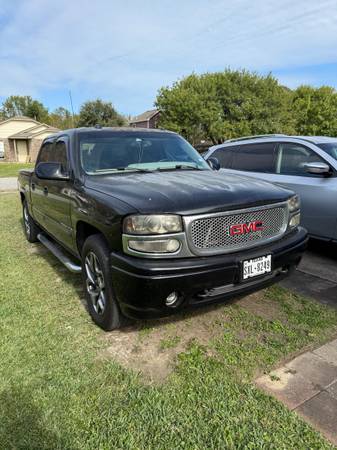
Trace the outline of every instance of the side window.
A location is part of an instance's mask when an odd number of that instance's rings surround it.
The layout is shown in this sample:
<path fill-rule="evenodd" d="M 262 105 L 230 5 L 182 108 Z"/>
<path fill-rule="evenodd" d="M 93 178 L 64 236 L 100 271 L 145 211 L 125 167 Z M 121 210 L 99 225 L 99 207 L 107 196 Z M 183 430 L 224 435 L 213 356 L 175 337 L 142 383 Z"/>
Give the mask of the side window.
<path fill-rule="evenodd" d="M 64 169 L 66 169 L 68 164 L 66 142 L 60 138 L 56 143 L 48 142 L 44 143 L 40 151 L 38 158 L 37 163 L 44 162 L 54 162 L 61 163 Z"/>
<path fill-rule="evenodd" d="M 278 174 L 291 175 L 305 176 L 310 177 L 316 177 L 321 175 L 311 174 L 307 172 L 304 167 L 306 163 L 315 162 L 323 162 L 322 158 L 309 148 L 302 145 L 289 143 L 281 143 L 279 146 L 276 171 Z"/>
<path fill-rule="evenodd" d="M 52 154 L 53 143 L 51 142 L 47 142 L 43 144 L 40 150 L 37 160 L 37 164 L 41 162 L 50 162 L 51 152 Z"/>
<path fill-rule="evenodd" d="M 211 154 L 211 157 L 213 157 L 217 158 L 220 164 L 221 168 L 230 168 L 231 163 L 232 151 L 232 147 L 224 147 L 216 150 Z"/>
<path fill-rule="evenodd" d="M 261 143 L 259 144 L 251 144 L 241 145 L 237 150 L 233 151 L 232 168 L 236 170 L 257 172 L 268 173 L 275 173 L 275 143 Z"/>
<path fill-rule="evenodd" d="M 55 144 L 51 156 L 50 162 L 54 162 L 61 163 L 64 170 L 65 169 L 66 169 L 68 165 L 67 151 L 66 142 L 63 140 L 58 140 Z"/>

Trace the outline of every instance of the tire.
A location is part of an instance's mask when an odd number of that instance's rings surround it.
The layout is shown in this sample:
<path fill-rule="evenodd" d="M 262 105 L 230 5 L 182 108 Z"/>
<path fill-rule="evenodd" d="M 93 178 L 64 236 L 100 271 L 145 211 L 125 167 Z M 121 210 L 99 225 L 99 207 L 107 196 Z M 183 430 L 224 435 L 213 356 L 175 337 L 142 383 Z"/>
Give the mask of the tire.
<path fill-rule="evenodd" d="M 120 310 L 113 288 L 111 271 L 109 263 L 110 259 L 109 250 L 107 245 L 102 235 L 96 234 L 87 238 L 83 246 L 82 253 L 82 268 L 83 284 L 89 313 L 93 321 L 101 328 L 106 331 L 120 328 L 125 323 L 125 319 Z"/>
<path fill-rule="evenodd" d="M 23 214 L 23 223 L 25 236 L 28 242 L 33 243 L 37 242 L 38 241 L 37 237 L 41 230 L 40 229 L 36 224 L 31 216 L 29 212 L 28 207 L 26 200 L 24 200 L 22 204 Z"/>

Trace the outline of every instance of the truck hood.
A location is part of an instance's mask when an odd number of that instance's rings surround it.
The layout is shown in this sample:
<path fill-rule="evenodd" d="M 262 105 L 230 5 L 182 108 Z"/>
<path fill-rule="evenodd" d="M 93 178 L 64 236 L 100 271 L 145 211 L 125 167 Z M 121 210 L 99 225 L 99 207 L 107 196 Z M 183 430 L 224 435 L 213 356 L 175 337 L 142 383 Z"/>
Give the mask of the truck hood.
<path fill-rule="evenodd" d="M 175 171 L 144 173 L 135 172 L 94 176 L 87 176 L 85 183 L 86 187 L 103 193 L 127 203 L 141 213 L 175 213 L 183 215 L 209 213 L 279 202 L 288 199 L 292 192 L 263 181 L 244 176 L 227 173 L 211 171 L 194 171 L 180 170 Z"/>

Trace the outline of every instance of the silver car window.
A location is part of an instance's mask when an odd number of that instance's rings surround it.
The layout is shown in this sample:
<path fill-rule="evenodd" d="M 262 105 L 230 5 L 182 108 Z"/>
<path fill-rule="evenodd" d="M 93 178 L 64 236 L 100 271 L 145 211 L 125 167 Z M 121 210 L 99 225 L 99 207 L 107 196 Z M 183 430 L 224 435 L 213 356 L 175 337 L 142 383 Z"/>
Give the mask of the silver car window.
<path fill-rule="evenodd" d="M 306 163 L 319 162 L 324 162 L 322 158 L 309 148 L 295 143 L 281 143 L 279 146 L 277 161 L 276 166 L 276 173 L 280 174 L 289 175 L 293 175 L 311 177 L 315 177 L 318 175 L 311 174 L 306 171 L 305 166 Z"/>

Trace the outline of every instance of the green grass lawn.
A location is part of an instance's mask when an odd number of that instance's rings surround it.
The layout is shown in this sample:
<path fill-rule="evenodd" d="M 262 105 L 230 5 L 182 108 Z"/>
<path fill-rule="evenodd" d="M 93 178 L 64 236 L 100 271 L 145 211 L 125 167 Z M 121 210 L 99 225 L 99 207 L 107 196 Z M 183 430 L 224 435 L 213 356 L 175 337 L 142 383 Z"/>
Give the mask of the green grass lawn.
<path fill-rule="evenodd" d="M 3 177 L 17 177 L 18 175 L 19 170 L 26 168 L 33 168 L 35 164 L 15 163 L 10 163 L 0 162 L 0 178 Z"/>
<path fill-rule="evenodd" d="M 333 310 L 289 293 L 279 287 L 274 287 L 261 294 L 261 301 L 275 302 L 279 311 L 278 319 L 247 311 L 240 300 L 220 307 L 225 321 L 217 323 L 221 334 L 207 344 L 198 342 L 198 331 L 186 350 L 178 355 L 177 367 L 164 384 L 148 384 L 136 373 L 117 364 L 114 360 L 98 357 L 106 345 L 107 335 L 92 324 L 81 303 L 82 295 L 78 276 L 67 273 L 52 256 L 24 240 L 20 222 L 21 210 L 16 194 L 2 194 L 0 200 L 0 449 L 154 449 L 323 449 L 332 448 L 318 433 L 279 403 L 258 390 L 252 382 L 256 374 L 268 371 L 285 357 L 332 337 L 337 330 L 337 314 Z M 177 344 L 179 338 L 161 343 L 162 351 Z M 146 340 L 150 331 L 143 332 L 142 339 Z"/>

